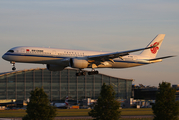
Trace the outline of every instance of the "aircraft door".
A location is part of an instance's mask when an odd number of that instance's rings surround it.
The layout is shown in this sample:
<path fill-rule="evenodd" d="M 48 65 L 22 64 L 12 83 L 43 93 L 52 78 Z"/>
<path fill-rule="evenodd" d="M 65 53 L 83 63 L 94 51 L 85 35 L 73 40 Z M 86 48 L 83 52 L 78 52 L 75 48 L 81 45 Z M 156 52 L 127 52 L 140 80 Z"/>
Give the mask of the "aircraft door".
<path fill-rule="evenodd" d="M 25 49 L 20 49 L 21 54 L 22 53 L 25 53 Z"/>
<path fill-rule="evenodd" d="M 52 54 L 55 58 L 56 56 L 56 51 L 54 50 L 53 49 Z"/>

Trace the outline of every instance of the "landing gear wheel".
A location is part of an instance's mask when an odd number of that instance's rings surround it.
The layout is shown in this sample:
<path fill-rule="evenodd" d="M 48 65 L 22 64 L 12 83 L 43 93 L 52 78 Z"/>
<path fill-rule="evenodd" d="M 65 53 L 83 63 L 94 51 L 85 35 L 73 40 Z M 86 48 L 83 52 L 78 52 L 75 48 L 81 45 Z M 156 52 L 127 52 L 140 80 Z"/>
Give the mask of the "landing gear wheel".
<path fill-rule="evenodd" d="M 83 75 L 85 76 L 86 74 L 87 73 L 83 71 L 82 74 Z"/>
<path fill-rule="evenodd" d="M 15 66 L 15 62 L 11 61 L 10 63 L 11 63 L 13 67 L 12 68 L 13 71 L 16 70 Z"/>
<path fill-rule="evenodd" d="M 17 69 L 15 68 L 14 66 L 12 69 L 13 71 Z"/>
<path fill-rule="evenodd" d="M 81 75 L 85 76 L 86 74 L 86 72 L 84 71 L 80 71 L 82 72 L 76 73 L 76 76 L 83 76 Z"/>
<path fill-rule="evenodd" d="M 94 75 L 100 73 L 97 71 L 92 71 L 87 73 L 89 74 L 87 75 Z"/>

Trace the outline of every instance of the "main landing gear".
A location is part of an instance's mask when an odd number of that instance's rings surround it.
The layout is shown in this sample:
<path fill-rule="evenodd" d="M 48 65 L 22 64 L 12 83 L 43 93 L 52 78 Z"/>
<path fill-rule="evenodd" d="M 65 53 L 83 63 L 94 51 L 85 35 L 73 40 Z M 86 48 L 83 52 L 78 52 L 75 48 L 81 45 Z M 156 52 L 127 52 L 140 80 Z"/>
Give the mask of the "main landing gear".
<path fill-rule="evenodd" d="M 12 61 L 9 63 L 11 63 L 13 67 L 12 68 L 13 71 L 17 70 L 16 69 L 15 64 L 16 63 Z"/>
<path fill-rule="evenodd" d="M 94 75 L 100 73 L 97 71 L 92 71 L 88 72 L 88 75 Z"/>
<path fill-rule="evenodd" d="M 82 71 L 80 68 L 80 70 L 77 74 L 76 72 L 76 76 L 85 76 L 86 75 L 86 71 Z M 92 71 L 88 72 L 88 75 L 94 75 L 99 73 L 99 72 L 94 70 L 93 68 Z"/>
<path fill-rule="evenodd" d="M 83 76 L 81 75 L 85 76 L 86 74 L 86 72 L 81 70 L 77 73 L 76 72 L 76 76 Z"/>

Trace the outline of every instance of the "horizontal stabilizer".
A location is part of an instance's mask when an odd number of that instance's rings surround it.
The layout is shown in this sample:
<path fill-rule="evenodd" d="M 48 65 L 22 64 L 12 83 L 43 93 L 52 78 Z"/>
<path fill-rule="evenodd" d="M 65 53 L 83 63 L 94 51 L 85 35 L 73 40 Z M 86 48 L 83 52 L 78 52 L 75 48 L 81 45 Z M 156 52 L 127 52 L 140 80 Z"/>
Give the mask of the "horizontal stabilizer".
<path fill-rule="evenodd" d="M 174 56 L 167 56 L 158 58 L 150 59 L 147 61 L 152 61 L 162 59 L 173 57 L 176 57 Z"/>

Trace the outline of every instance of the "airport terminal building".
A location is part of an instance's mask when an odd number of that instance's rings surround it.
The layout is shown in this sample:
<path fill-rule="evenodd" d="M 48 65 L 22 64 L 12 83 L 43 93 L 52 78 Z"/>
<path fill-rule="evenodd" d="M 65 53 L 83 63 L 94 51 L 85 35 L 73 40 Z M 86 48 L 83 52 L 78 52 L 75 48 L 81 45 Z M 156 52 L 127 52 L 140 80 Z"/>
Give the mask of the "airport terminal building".
<path fill-rule="evenodd" d="M 103 83 L 106 83 L 107 85 L 111 84 L 116 92 L 116 98 L 119 99 L 127 99 L 131 97 L 132 87 L 132 83 L 133 79 L 126 79 L 114 77 L 102 74 L 93 75 L 77 76 L 75 75 L 78 71 L 78 69 L 72 69 L 68 68 L 63 70 L 64 71 L 58 71 L 56 72 L 50 71 L 45 68 L 36 68 L 38 69 L 34 69 L 15 71 L 3 73 L 0 73 L 0 100 L 9 99 L 23 100 L 27 100 L 30 96 L 30 91 L 35 89 L 37 87 L 43 87 L 48 96 L 50 101 L 59 100 L 63 100 L 68 96 L 70 100 L 81 100 L 85 98 L 88 98 L 97 99 L 100 93 L 100 90 Z"/>

